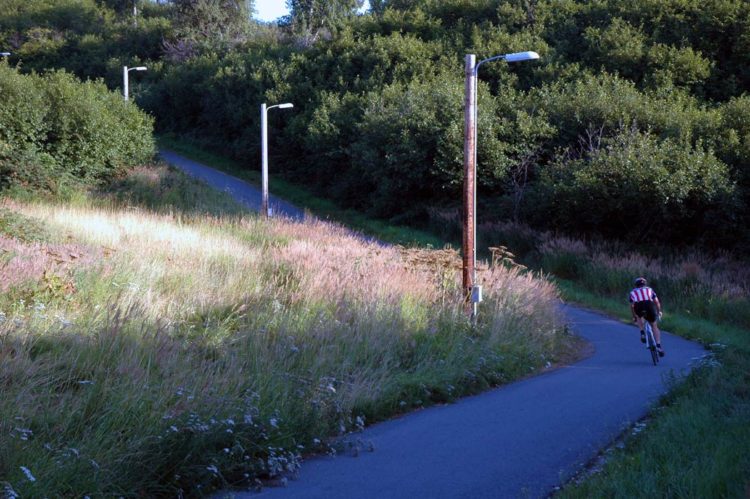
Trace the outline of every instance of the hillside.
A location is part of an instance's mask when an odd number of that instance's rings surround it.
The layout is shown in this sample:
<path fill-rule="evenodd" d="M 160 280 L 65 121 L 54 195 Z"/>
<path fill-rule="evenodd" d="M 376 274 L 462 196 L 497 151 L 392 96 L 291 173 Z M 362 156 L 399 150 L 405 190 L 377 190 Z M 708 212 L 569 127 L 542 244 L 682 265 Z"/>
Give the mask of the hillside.
<path fill-rule="evenodd" d="M 519 269 L 496 266 L 482 270 L 488 296 L 478 328 L 471 328 L 460 305 L 460 261 L 453 250 L 409 250 L 363 242 L 341 228 L 320 222 L 264 221 L 235 207 L 223 197 L 163 168 L 138 170 L 112 194 L 71 203 L 4 201 L 0 213 L 0 380 L 5 394 L 0 403 L 0 473 L 7 489 L 24 496 L 193 495 L 229 484 L 250 483 L 296 469 L 302 454 L 328 451 L 328 438 L 390 416 L 507 382 L 569 355 L 570 341 L 558 319 L 557 293 L 551 284 Z M 221 215 L 195 211 L 197 202 Z"/>
<path fill-rule="evenodd" d="M 461 200 L 463 116 L 463 60 L 469 52 L 481 58 L 531 49 L 542 55 L 539 61 L 511 65 L 497 62 L 483 66 L 479 76 L 479 212 L 488 221 L 512 220 L 577 236 L 599 235 L 632 243 L 647 238 L 682 247 L 692 245 L 747 252 L 750 191 L 750 97 L 749 3 L 737 0 L 640 0 L 636 2 L 564 0 L 385 0 L 371 3 L 371 12 L 357 16 L 354 0 L 291 2 L 292 16 L 280 25 L 255 24 L 247 15 L 253 2 L 226 2 L 227 9 L 203 0 L 187 0 L 164 4 L 141 0 L 137 17 L 122 1 L 66 0 L 51 7 L 47 0 L 12 1 L 0 20 L 0 44 L 13 52 L 8 62 L 24 71 L 64 67 L 82 77 L 104 78 L 112 89 L 122 86 L 122 66 L 146 65 L 149 71 L 131 74 L 132 93 L 139 105 L 155 116 L 158 131 L 178 134 L 240 160 L 245 168 L 256 169 L 260 154 L 259 103 L 294 102 L 294 110 L 272 112 L 269 118 L 273 171 L 341 204 L 383 219 L 425 227 L 443 225 L 443 214 L 456 212 Z"/>

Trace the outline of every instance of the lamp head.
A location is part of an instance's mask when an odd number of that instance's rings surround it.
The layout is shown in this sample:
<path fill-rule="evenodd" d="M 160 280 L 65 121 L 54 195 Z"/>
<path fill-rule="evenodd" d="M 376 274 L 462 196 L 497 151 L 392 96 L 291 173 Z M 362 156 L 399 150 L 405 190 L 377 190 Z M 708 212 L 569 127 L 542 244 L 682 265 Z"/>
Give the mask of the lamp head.
<path fill-rule="evenodd" d="M 143 71 L 147 70 L 147 67 L 143 66 L 138 66 L 140 67 L 131 68 L 137 71 Z"/>
<path fill-rule="evenodd" d="M 293 108 L 294 107 L 292 103 L 282 103 L 284 104 L 280 104 L 277 106 L 281 109 Z"/>
<path fill-rule="evenodd" d="M 522 52 L 507 54 L 503 58 L 508 62 L 519 62 L 523 61 L 539 59 L 540 57 L 537 52 L 531 51 L 525 51 L 527 52 Z"/>

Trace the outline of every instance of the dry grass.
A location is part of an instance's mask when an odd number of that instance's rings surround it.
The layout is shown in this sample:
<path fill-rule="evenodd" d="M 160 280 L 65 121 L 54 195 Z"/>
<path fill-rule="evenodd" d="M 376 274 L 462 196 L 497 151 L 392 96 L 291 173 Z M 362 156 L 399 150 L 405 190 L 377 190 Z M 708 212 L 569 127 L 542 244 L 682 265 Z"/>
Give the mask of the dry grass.
<path fill-rule="evenodd" d="M 445 400 L 521 375 L 553 358 L 561 337 L 556 288 L 521 269 L 486 264 L 479 273 L 487 294 L 477 329 L 471 328 L 463 313 L 458 255 L 452 251 L 409 250 L 364 242 L 343 229 L 320 222 L 262 221 L 252 217 L 223 219 L 82 206 L 15 204 L 11 208 L 45 224 L 66 243 L 25 243 L 1 237 L 3 289 L 27 288 L 28 297 L 20 303 L 11 292 L 0 304 L 0 383 L 5 395 L 0 404 L 0 470 L 9 487 L 24 496 L 133 494 L 170 495 L 275 474 L 297 467 L 300 453 L 320 449 L 326 437 L 416 406 Z M 57 293 L 44 293 L 40 284 L 49 273 L 62 276 L 73 286 Z M 35 483 L 27 478 L 22 466 L 35 475 Z"/>

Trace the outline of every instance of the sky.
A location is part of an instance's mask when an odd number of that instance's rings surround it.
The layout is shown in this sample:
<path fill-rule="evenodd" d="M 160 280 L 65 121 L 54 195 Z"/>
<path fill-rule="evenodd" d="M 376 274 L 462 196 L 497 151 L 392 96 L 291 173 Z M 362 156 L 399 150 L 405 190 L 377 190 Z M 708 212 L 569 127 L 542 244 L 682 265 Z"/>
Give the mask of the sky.
<path fill-rule="evenodd" d="M 255 7 L 256 13 L 255 18 L 262 21 L 266 22 L 275 20 L 280 17 L 288 14 L 289 12 L 286 6 L 286 0 L 255 0 Z"/>
<path fill-rule="evenodd" d="M 255 7 L 256 13 L 255 18 L 261 21 L 267 22 L 276 20 L 280 17 L 288 14 L 289 12 L 286 6 L 286 0 L 255 0 Z M 366 2 L 364 7 L 368 7 L 368 3 Z"/>

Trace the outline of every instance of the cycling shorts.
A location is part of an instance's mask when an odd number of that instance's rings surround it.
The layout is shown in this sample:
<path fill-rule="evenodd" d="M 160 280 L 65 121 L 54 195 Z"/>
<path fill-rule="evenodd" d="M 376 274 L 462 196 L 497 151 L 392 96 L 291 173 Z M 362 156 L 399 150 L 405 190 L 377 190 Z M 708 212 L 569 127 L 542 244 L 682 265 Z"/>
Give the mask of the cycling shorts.
<path fill-rule="evenodd" d="M 634 310 L 637 316 L 644 318 L 648 321 L 652 323 L 656 321 L 658 315 L 658 311 L 655 302 L 650 300 L 646 301 L 642 301 L 634 303 Z"/>

